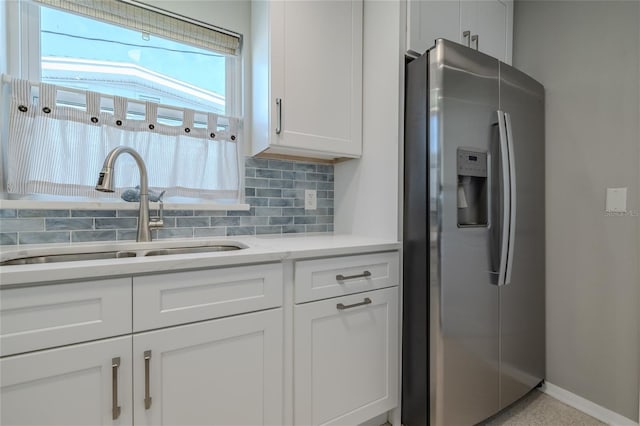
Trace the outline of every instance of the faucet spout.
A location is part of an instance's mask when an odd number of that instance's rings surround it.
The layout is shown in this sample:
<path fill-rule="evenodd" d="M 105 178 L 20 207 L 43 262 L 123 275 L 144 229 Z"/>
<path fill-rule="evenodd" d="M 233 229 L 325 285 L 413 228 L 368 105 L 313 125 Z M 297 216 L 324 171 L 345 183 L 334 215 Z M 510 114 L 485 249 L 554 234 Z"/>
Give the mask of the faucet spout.
<path fill-rule="evenodd" d="M 116 159 L 123 153 L 127 153 L 133 157 L 139 169 L 140 181 L 140 192 L 139 211 L 137 227 L 137 242 L 147 242 L 151 241 L 148 188 L 148 177 L 145 164 L 138 152 L 131 148 L 123 146 L 119 146 L 108 153 L 99 176 L 95 189 L 102 192 L 114 192 L 114 181 L 113 170 Z"/>

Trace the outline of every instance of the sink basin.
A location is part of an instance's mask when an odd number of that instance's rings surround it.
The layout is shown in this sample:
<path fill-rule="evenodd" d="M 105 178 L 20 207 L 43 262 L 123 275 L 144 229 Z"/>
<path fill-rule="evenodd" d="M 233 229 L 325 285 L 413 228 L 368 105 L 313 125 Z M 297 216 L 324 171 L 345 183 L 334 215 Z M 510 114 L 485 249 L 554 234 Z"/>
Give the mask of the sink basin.
<path fill-rule="evenodd" d="M 0 263 L 0 266 L 15 265 L 36 264 L 62 262 L 90 260 L 110 259 L 135 257 L 137 253 L 126 251 L 112 251 L 108 252 L 97 252 L 83 253 L 61 254 L 44 255 L 40 256 L 23 257 L 4 261 Z"/>
<path fill-rule="evenodd" d="M 153 256 L 164 255 L 181 254 L 202 253 L 217 252 L 239 250 L 243 248 L 238 246 L 232 245 L 218 245 L 214 246 L 185 247 L 166 248 L 164 249 L 151 250 L 145 253 L 144 256 Z"/>
<path fill-rule="evenodd" d="M 227 251 L 240 250 L 248 247 L 242 243 L 219 241 L 219 242 L 189 246 L 163 247 L 144 248 L 139 246 L 133 245 L 123 246 L 122 250 L 58 253 L 60 254 L 42 252 L 29 254 L 14 258 L 5 260 L 0 262 L 0 266 L 38 264 L 91 260 L 98 260 L 124 258 L 186 254 L 222 252 Z M 175 245 L 175 243 L 169 243 L 165 245 Z"/>

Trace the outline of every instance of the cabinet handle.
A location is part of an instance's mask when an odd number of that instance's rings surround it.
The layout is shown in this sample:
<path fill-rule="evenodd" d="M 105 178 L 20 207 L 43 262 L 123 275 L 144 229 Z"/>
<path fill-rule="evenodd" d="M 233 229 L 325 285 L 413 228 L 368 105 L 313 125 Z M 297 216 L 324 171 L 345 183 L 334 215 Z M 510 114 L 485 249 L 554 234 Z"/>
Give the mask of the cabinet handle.
<path fill-rule="evenodd" d="M 150 396 L 150 368 L 151 350 L 144 351 L 145 369 L 145 400 L 144 398 L 145 405 L 145 409 L 150 409 L 152 401 L 152 399 Z"/>
<path fill-rule="evenodd" d="M 277 135 L 281 133 L 282 115 L 282 102 L 281 98 L 276 98 L 277 119 L 277 123 L 275 131 Z"/>
<path fill-rule="evenodd" d="M 471 41 L 474 42 L 475 42 L 475 50 L 479 50 L 479 35 L 472 35 L 471 37 Z"/>
<path fill-rule="evenodd" d="M 470 40 L 471 32 L 468 30 L 463 32 L 463 38 L 464 40 L 465 38 L 467 47 L 470 47 Z"/>
<path fill-rule="evenodd" d="M 336 308 L 339 310 L 343 310 L 355 307 L 367 305 L 372 303 L 371 299 L 367 297 L 361 302 L 349 305 L 345 305 L 341 303 L 337 303 Z"/>
<path fill-rule="evenodd" d="M 348 276 L 340 275 L 342 274 L 336 275 L 336 280 L 338 281 L 342 281 L 350 279 L 361 278 L 366 278 L 371 276 L 372 275 L 370 271 L 365 271 L 361 274 Z"/>
<path fill-rule="evenodd" d="M 118 419 L 121 413 L 121 408 L 118 404 L 118 371 L 121 361 L 120 357 L 115 357 L 117 358 L 112 358 L 112 419 L 114 420 Z"/>

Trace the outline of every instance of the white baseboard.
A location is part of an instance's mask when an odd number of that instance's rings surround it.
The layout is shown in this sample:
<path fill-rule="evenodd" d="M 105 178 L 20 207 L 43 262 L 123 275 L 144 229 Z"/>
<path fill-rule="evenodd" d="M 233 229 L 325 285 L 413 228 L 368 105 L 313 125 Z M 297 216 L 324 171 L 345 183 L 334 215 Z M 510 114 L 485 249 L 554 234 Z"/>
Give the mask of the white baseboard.
<path fill-rule="evenodd" d="M 587 414 L 609 425 L 616 426 L 639 426 L 639 424 L 621 415 L 573 393 L 546 381 L 541 389 L 545 393 L 554 398 Z"/>

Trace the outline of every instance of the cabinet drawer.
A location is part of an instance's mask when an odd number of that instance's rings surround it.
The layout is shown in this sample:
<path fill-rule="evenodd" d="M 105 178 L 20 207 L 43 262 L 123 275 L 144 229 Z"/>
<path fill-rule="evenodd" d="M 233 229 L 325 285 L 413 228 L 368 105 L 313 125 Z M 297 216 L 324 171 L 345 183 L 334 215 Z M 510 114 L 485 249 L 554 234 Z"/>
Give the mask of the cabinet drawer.
<path fill-rule="evenodd" d="M 132 315 L 131 310 L 131 278 L 112 279 L 9 289 L 0 291 L 0 352 L 2 356 L 118 335 L 131 332 Z"/>
<path fill-rule="evenodd" d="M 228 268 L 222 268 L 137 277 L 133 278 L 133 330 L 139 331 L 157 328 L 282 306 L 283 294 L 283 272 L 281 263 L 274 263 Z"/>
<path fill-rule="evenodd" d="M 300 303 L 399 285 L 399 253 L 395 251 L 353 256 L 337 257 L 295 262 L 295 302 Z"/>

